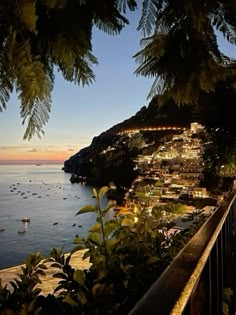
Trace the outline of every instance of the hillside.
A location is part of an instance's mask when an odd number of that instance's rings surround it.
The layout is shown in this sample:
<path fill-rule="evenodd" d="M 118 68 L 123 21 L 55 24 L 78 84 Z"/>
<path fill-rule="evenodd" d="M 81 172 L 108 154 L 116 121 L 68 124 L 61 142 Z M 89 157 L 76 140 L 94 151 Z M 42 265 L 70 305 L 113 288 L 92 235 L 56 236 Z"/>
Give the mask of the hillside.
<path fill-rule="evenodd" d="M 76 174 L 80 177 L 86 177 L 87 184 L 102 185 L 106 185 L 111 181 L 118 185 L 129 186 L 130 182 L 137 176 L 133 168 L 134 164 L 133 161 L 138 154 L 150 154 L 162 143 L 166 141 L 174 134 L 182 131 L 165 130 L 153 131 L 141 130 L 145 128 L 166 126 L 185 127 L 189 127 L 191 121 L 193 120 L 192 115 L 192 107 L 183 106 L 179 107 L 174 103 L 170 101 L 164 106 L 158 106 L 158 97 L 154 97 L 147 107 L 143 107 L 132 117 L 112 127 L 98 136 L 93 138 L 91 145 L 82 149 L 77 153 L 64 162 L 64 171 L 70 173 Z M 127 130 L 139 130 L 139 132 L 127 133 L 121 133 Z"/>

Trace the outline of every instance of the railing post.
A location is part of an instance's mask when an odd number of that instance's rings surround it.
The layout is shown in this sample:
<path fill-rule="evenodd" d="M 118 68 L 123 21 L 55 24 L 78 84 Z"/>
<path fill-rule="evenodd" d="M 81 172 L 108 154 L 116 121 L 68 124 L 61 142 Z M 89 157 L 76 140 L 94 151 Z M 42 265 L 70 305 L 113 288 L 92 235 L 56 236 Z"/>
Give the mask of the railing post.
<path fill-rule="evenodd" d="M 236 201 L 234 201 L 232 206 L 231 213 L 231 227 L 230 227 L 232 231 L 231 234 L 231 268 L 232 274 L 231 273 L 232 282 L 231 280 L 232 285 L 233 295 L 233 309 L 236 310 L 236 266 L 235 268 L 236 264 Z"/>

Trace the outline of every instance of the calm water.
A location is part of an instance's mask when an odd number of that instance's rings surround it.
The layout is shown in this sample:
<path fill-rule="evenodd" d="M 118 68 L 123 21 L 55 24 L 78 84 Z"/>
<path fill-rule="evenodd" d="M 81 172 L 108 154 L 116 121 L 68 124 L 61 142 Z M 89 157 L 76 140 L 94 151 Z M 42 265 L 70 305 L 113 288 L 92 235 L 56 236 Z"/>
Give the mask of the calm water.
<path fill-rule="evenodd" d="M 75 184 L 71 184 L 69 180 L 70 174 L 64 173 L 61 169 L 62 165 L 0 165 L 0 228 L 6 229 L 0 233 L 0 268 L 12 266 L 23 262 L 29 253 L 40 251 L 44 255 L 48 255 L 50 251 L 53 247 L 61 247 L 66 251 L 70 250 L 73 246 L 72 242 L 76 234 L 83 235 L 87 233 L 88 229 L 95 221 L 95 215 L 91 213 L 75 216 L 76 212 L 85 205 L 94 203 L 92 196 L 92 190 L 90 186 Z M 32 221 L 29 223 L 22 223 L 21 219 L 28 216 Z M 26 228 L 26 233 L 22 234 L 18 234 L 18 230 Z"/>

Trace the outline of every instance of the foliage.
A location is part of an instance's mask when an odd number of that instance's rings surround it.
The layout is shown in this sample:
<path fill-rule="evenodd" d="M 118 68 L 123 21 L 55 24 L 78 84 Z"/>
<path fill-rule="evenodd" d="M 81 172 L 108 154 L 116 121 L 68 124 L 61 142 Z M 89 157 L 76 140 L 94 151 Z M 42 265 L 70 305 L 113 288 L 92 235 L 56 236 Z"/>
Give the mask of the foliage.
<path fill-rule="evenodd" d="M 195 1 L 183 0 L 181 3 L 173 1 L 157 1 L 147 0 L 143 2 L 143 13 L 139 27 L 147 37 L 142 40 L 143 49 L 135 55 L 136 61 L 140 64 L 136 72 L 139 75 L 153 77 L 154 81 L 149 96 L 160 94 L 160 101 L 163 102 L 172 97 L 177 104 L 197 104 L 201 91 L 210 92 L 214 91 L 217 82 L 225 79 L 235 73 L 235 62 L 223 54 L 219 49 L 215 30 L 222 32 L 223 35 L 230 43 L 235 44 L 235 33 L 236 29 L 235 10 L 235 6 L 233 1 L 219 1 L 215 2 L 209 1 Z"/>
<path fill-rule="evenodd" d="M 236 140 L 236 135 L 234 123 L 230 117 L 236 115 L 236 110 L 234 105 L 236 100 L 235 87 L 235 77 L 233 77 L 224 82 L 222 81 L 217 84 L 214 93 L 209 94 L 203 93 L 200 95 L 199 104 L 195 110 L 195 114 L 198 121 L 202 123 L 205 127 L 205 131 L 202 135 L 204 146 L 203 156 L 205 172 L 216 176 L 231 177 L 235 176 L 235 166 Z"/>
<path fill-rule="evenodd" d="M 156 0 L 144 0 L 140 2 L 133 0 L 107 0 L 100 2 L 89 0 L 78 1 L 40 0 L 10 0 L 1 2 L 0 9 L 0 83 L 0 111 L 5 108 L 11 94 L 15 87 L 21 101 L 21 115 L 23 123 L 28 123 L 24 138 L 29 139 L 36 133 L 39 137 L 43 132 L 42 128 L 48 120 L 51 107 L 51 93 L 54 83 L 54 67 L 58 69 L 66 80 L 84 86 L 92 83 L 96 78 L 92 67 L 98 63 L 92 49 L 92 31 L 94 26 L 111 35 L 118 34 L 128 22 L 126 16 L 127 10 L 135 10 L 138 4 L 143 7 L 138 29 L 145 36 L 142 41 L 143 49 L 134 56 L 139 65 L 135 74 L 153 77 L 154 82 L 150 92 L 150 96 L 161 94 L 160 100 L 164 102 L 169 99 L 173 99 L 177 104 L 197 104 L 202 91 L 213 92 L 218 82 L 223 81 L 235 74 L 235 62 L 220 51 L 217 42 L 216 30 L 222 33 L 226 40 L 235 45 L 236 32 L 235 6 L 233 1 L 195 1 L 183 0 L 179 2 Z"/>
<path fill-rule="evenodd" d="M 180 203 L 169 202 L 169 203 L 162 205 L 154 206 L 152 210 L 153 215 L 155 216 L 155 214 L 160 212 L 164 211 L 168 213 L 177 214 L 181 214 L 186 212 L 186 206 Z"/>
<path fill-rule="evenodd" d="M 0 314 L 18 314 L 22 315 L 27 314 L 34 314 L 34 312 L 38 311 L 37 300 L 41 290 L 37 285 L 41 284 L 40 276 L 45 276 L 45 270 L 48 268 L 41 262 L 42 256 L 38 253 L 29 256 L 25 263 L 25 266 L 21 266 L 21 272 L 19 273 L 17 278 L 10 282 L 11 289 L 6 286 L 2 286 L 0 281 Z"/>
<path fill-rule="evenodd" d="M 230 306 L 232 303 L 232 299 L 231 301 L 233 294 L 233 292 L 231 288 L 224 288 L 223 291 L 223 315 L 227 315 L 230 314 Z"/>
<path fill-rule="evenodd" d="M 128 21 L 125 16 L 127 8 L 134 11 L 137 3 L 133 0 L 109 0 L 98 2 L 91 0 L 79 1 L 73 0 L 69 1 L 45 0 L 40 1 L 34 0 L 10 0 L 1 2 L 0 7 L 0 87 L 0 111 L 5 108 L 11 94 L 15 88 L 21 101 L 21 116 L 23 121 L 27 126 L 24 138 L 29 140 L 36 133 L 40 138 L 43 126 L 47 121 L 51 106 L 51 93 L 54 82 L 54 66 L 58 69 L 66 80 L 83 86 L 90 84 L 96 79 L 92 67 L 97 64 L 97 59 L 92 53 L 92 28 L 96 27 L 110 34 L 118 34 Z"/>
<path fill-rule="evenodd" d="M 47 314 L 90 314 L 127 314 L 137 301 L 160 275 L 169 263 L 186 242 L 191 233 L 187 233 L 170 236 L 165 234 L 166 228 L 161 231 L 157 229 L 159 221 L 143 210 L 137 208 L 132 212 L 124 216 L 119 216 L 113 220 L 106 219 L 106 214 L 111 208 L 110 203 L 102 209 L 101 200 L 108 191 L 109 187 L 103 187 L 98 191 L 93 188 L 93 194 L 95 198 L 95 205 L 88 205 L 80 209 L 76 215 L 81 215 L 90 212 L 96 213 L 96 222 L 90 229 L 87 238 L 77 236 L 74 242 L 76 246 L 67 256 L 59 249 L 53 249 L 50 258 L 45 261 L 51 264 L 49 268 L 55 268 L 59 270 L 52 276 L 59 279 L 58 284 L 54 290 L 54 294 L 40 295 L 40 289 L 34 287 L 41 282 L 39 275 L 44 275 L 45 264 L 41 262 L 42 257 L 38 254 L 30 256 L 26 262 L 26 266 L 22 268 L 21 280 L 15 279 L 11 284 L 13 289 L 11 290 L 7 287 L 0 287 L 0 314 Z M 83 249 L 85 252 L 83 258 L 88 259 L 91 264 L 88 269 L 82 270 L 72 267 L 70 263 L 71 257 L 75 252 Z"/>

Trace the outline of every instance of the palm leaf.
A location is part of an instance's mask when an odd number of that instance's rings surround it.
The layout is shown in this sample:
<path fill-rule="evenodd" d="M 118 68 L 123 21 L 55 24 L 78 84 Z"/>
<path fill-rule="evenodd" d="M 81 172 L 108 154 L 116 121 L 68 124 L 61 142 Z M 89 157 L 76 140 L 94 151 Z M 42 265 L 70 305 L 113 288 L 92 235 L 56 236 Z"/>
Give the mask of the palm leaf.
<path fill-rule="evenodd" d="M 118 10 L 121 12 L 126 13 L 127 5 L 128 7 L 131 11 L 133 11 L 137 8 L 137 4 L 135 0 L 118 0 L 117 3 Z"/>
<path fill-rule="evenodd" d="M 141 30 L 143 34 L 145 37 L 151 34 L 154 28 L 156 22 L 157 4 L 158 1 L 154 0 L 144 0 L 143 3 L 142 11 L 142 15 L 138 26 L 138 30 Z"/>
<path fill-rule="evenodd" d="M 47 74 L 47 68 L 42 63 L 39 56 L 32 55 L 28 44 L 26 45 L 18 45 L 15 50 L 14 67 L 16 75 L 16 90 L 19 94 L 19 98 L 21 99 L 21 116 L 23 119 L 23 125 L 27 120 L 27 127 L 24 135 L 24 139 L 31 139 L 34 134 L 37 134 L 39 138 L 43 132 L 42 128 L 49 119 L 49 113 L 51 109 L 51 92 L 53 84 L 50 70 Z"/>

